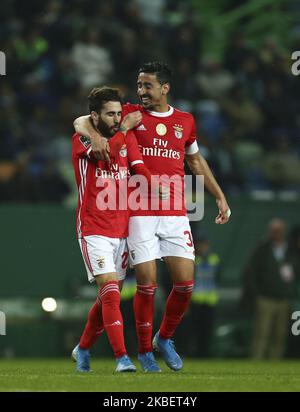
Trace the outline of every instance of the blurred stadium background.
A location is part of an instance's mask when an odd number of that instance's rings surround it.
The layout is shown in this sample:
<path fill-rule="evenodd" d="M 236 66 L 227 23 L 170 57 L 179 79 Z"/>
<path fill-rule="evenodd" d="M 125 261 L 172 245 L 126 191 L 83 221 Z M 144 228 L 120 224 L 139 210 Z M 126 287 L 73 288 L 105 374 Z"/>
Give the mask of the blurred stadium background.
<path fill-rule="evenodd" d="M 195 114 L 198 124 L 199 145 L 230 201 L 233 213 L 231 224 L 218 228 L 214 223 L 216 208 L 211 198 L 206 196 L 204 220 L 193 224 L 194 238 L 208 237 L 213 251 L 219 256 L 218 294 L 210 355 L 216 357 L 249 357 L 254 311 L 244 311 L 241 302 L 244 287 L 243 272 L 249 253 L 262 237 L 271 218 L 278 217 L 285 221 L 289 232 L 299 227 L 300 139 L 300 78 L 291 74 L 291 51 L 300 50 L 300 2 L 291 0 L 218 0 L 211 2 L 200 0 L 101 0 L 37 1 L 2 0 L 0 6 L 0 50 L 6 52 L 7 74 L 0 77 L 0 189 L 1 255 L 0 308 L 7 316 L 7 335 L 0 337 L 0 356 L 8 358 L 26 356 L 66 356 L 77 342 L 96 291 L 88 283 L 75 235 L 75 211 L 77 196 L 70 158 L 72 123 L 78 115 L 87 113 L 86 98 L 89 90 L 96 85 L 109 84 L 121 87 L 128 101 L 136 101 L 135 88 L 136 74 L 140 63 L 151 60 L 167 61 L 174 70 L 171 104 Z M 191 322 L 189 314 L 177 333 L 177 346 L 185 356 L 199 356 L 197 340 L 201 333 L 200 324 Z M 136 354 L 136 341 L 131 309 L 133 280 L 130 276 L 125 290 L 123 309 L 127 322 L 126 335 L 130 354 Z M 163 302 L 170 286 L 163 265 L 159 265 L 160 287 L 157 297 L 156 320 L 160 318 Z M 299 338 L 289 334 L 285 356 L 300 357 Z M 300 291 L 296 282 L 290 297 L 291 310 L 300 310 Z M 57 300 L 57 310 L 49 313 L 42 309 L 41 302 L 46 296 Z M 112 353 L 103 337 L 95 350 L 100 356 Z"/>

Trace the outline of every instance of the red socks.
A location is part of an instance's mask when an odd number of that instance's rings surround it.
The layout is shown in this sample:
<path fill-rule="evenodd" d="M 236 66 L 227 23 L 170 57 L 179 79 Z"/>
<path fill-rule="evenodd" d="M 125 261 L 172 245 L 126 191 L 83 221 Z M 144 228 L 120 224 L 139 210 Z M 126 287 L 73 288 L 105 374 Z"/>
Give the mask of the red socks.
<path fill-rule="evenodd" d="M 102 314 L 104 326 L 106 332 L 108 336 L 109 341 L 114 353 L 116 358 L 118 358 L 126 354 L 127 354 L 124 341 L 123 324 L 123 320 L 122 315 L 120 309 L 120 293 L 117 281 L 110 281 L 105 284 L 101 289 L 100 294 L 102 305 Z"/>
<path fill-rule="evenodd" d="M 134 311 L 136 323 L 136 329 L 138 340 L 138 353 L 141 354 L 153 351 L 152 344 L 152 331 L 153 325 L 154 303 L 154 298 L 157 287 L 156 285 L 137 285 L 137 290 L 134 299 Z"/>
<path fill-rule="evenodd" d="M 164 316 L 159 332 L 159 336 L 164 339 L 170 339 L 173 335 L 177 326 L 179 325 L 189 305 L 190 300 L 192 293 L 194 282 L 193 280 L 189 281 L 174 283 L 173 288 L 168 298 L 167 302 Z"/>
<path fill-rule="evenodd" d="M 118 358 L 126 354 L 123 329 L 123 320 L 120 308 L 120 293 L 117 281 L 112 281 L 105 284 L 100 291 L 100 299 L 99 296 L 91 309 L 88 316 L 88 321 L 80 340 L 80 347 L 83 349 L 89 349 L 95 342 L 97 338 L 105 329 L 116 358 Z M 156 285 L 137 285 L 137 290 L 134 299 L 134 311 L 136 323 L 136 329 L 138 340 L 138 352 L 141 354 L 153 351 L 152 342 L 152 335 L 154 308 L 154 298 L 157 287 Z M 164 339 L 168 339 L 172 337 L 177 327 L 180 323 L 188 307 L 192 293 L 194 281 L 188 281 L 175 283 L 167 301 L 164 317 L 159 332 L 160 337 Z"/>
<path fill-rule="evenodd" d="M 96 301 L 90 310 L 88 316 L 88 320 L 80 340 L 79 346 L 83 349 L 90 349 L 96 341 L 99 336 L 103 332 L 104 328 L 102 316 L 102 311 L 101 302 L 98 296 Z"/>

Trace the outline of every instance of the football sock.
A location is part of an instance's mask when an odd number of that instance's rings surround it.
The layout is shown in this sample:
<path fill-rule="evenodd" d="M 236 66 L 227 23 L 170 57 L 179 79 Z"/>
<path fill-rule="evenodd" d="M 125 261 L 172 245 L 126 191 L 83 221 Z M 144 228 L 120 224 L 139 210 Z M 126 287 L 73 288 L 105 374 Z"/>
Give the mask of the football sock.
<path fill-rule="evenodd" d="M 142 354 L 148 352 L 153 352 L 152 341 L 153 315 L 154 313 L 154 299 L 157 285 L 137 285 L 137 290 L 134 299 L 134 310 L 136 325 L 136 329 L 138 340 L 138 353 Z"/>
<path fill-rule="evenodd" d="M 98 296 L 95 302 L 89 312 L 87 322 L 85 328 L 81 337 L 79 345 L 81 349 L 90 349 L 96 341 L 97 339 L 104 330 L 102 315 L 102 309 L 100 297 Z"/>
<path fill-rule="evenodd" d="M 118 358 L 126 354 L 127 354 L 125 346 L 124 337 L 123 320 L 122 315 L 120 309 L 120 293 L 117 280 L 108 282 L 101 288 L 100 293 L 102 305 L 102 312 L 104 327 L 106 332 L 108 336 L 109 341 L 114 353 L 116 358 Z"/>
<path fill-rule="evenodd" d="M 164 316 L 159 332 L 159 336 L 164 339 L 170 339 L 173 335 L 177 326 L 179 325 L 189 305 L 192 293 L 194 282 L 192 279 L 191 281 L 179 282 L 173 284 L 173 288 L 168 298 L 167 302 Z"/>

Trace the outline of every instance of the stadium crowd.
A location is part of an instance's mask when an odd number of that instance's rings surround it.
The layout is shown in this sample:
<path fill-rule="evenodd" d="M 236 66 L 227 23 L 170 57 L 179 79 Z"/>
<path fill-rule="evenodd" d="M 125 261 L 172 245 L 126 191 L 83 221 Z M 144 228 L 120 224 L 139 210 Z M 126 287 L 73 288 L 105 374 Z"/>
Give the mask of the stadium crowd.
<path fill-rule="evenodd" d="M 143 0 L 60 1 L 52 0 L 41 2 L 30 0 L 25 2 L 1 0 L 0 49 L 5 52 L 7 60 L 7 75 L 0 78 L 0 201 L 61 202 L 72 196 L 74 182 L 70 159 L 71 136 L 73 132 L 73 120 L 79 115 L 87 112 L 86 97 L 92 86 L 106 84 L 115 85 L 123 89 L 125 100 L 136 101 L 136 76 L 138 67 L 145 61 L 160 60 L 167 61 L 174 71 L 174 81 L 172 87 L 172 104 L 184 110 L 193 112 L 198 122 L 199 140 L 203 153 L 218 177 L 218 181 L 227 194 L 234 195 L 259 190 L 298 190 L 300 179 L 300 120 L 298 108 L 300 101 L 300 78 L 291 74 L 291 51 L 283 49 L 274 37 L 268 35 L 259 47 L 253 47 L 241 29 L 234 31 L 221 59 L 218 55 L 203 52 L 203 24 L 191 1 Z M 290 50 L 300 50 L 300 36 L 295 35 Z"/>

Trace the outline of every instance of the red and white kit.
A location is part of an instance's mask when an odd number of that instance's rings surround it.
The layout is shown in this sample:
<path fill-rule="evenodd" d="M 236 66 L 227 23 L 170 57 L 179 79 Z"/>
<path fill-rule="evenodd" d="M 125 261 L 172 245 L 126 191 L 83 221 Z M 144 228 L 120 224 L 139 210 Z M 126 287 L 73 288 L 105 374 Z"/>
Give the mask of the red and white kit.
<path fill-rule="evenodd" d="M 142 120 L 138 127 L 133 130 L 143 157 L 144 163 L 152 175 L 160 175 L 163 187 L 165 182 L 169 189 L 169 198 L 160 200 L 158 210 L 151 210 L 151 200 L 149 196 L 149 206 L 147 210 L 132 210 L 129 225 L 129 235 L 128 242 L 132 263 L 136 264 L 167 256 L 177 256 L 194 260 L 194 249 L 189 221 L 186 215 L 186 210 L 184 202 L 184 154 L 194 154 L 198 152 L 198 147 L 196 139 L 196 127 L 194 117 L 189 113 L 178 110 L 170 106 L 168 112 L 153 112 L 146 110 L 140 105 L 125 104 L 123 108 L 123 116 L 130 112 L 138 110 L 143 114 Z M 173 184 L 169 185 L 170 178 L 174 179 Z"/>
<path fill-rule="evenodd" d="M 122 196 L 122 189 L 119 189 L 126 180 L 126 187 L 131 168 L 137 172 L 143 172 L 138 168 L 143 162 L 134 134 L 129 131 L 125 137 L 119 132 L 109 141 L 112 142 L 116 139 L 124 138 L 124 144 L 119 151 L 111 156 L 111 162 L 96 161 L 93 156 L 90 140 L 76 133 L 72 137 L 72 158 L 79 194 L 77 212 L 77 235 L 90 282 L 94 282 L 94 276 L 112 272 L 116 272 L 121 280 L 125 278 L 128 254 L 126 240 L 128 233 L 128 224 L 129 212 L 127 207 L 123 210 L 119 210 L 117 205 L 115 210 L 100 210 L 99 206 L 101 202 L 101 192 L 105 189 L 107 182 L 113 179 L 115 183 L 116 193 L 116 206 L 119 202 L 119 196 Z"/>

